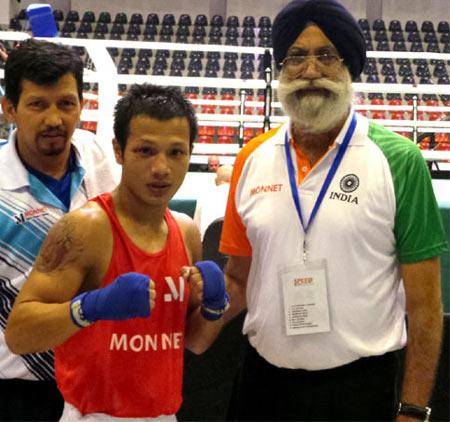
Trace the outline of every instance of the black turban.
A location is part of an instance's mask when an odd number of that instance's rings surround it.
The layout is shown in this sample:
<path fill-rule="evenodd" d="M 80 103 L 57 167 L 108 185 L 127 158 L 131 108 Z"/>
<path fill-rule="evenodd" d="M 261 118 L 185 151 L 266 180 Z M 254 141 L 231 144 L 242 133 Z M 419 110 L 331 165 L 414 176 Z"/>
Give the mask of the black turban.
<path fill-rule="evenodd" d="M 363 70 L 366 57 L 366 48 L 363 34 L 356 20 L 342 4 L 336 0 L 294 0 L 289 3 L 279 12 L 274 21 L 272 34 L 274 58 L 278 67 L 285 57 L 289 48 L 305 28 L 308 23 L 315 23 L 332 42 L 340 54 L 349 70 L 353 80 L 357 78 Z"/>

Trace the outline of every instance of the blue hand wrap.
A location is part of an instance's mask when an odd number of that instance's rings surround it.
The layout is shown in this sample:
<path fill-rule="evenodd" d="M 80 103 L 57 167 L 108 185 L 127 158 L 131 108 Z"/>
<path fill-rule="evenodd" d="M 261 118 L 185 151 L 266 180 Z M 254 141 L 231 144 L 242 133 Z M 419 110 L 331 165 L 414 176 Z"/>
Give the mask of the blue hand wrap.
<path fill-rule="evenodd" d="M 149 276 L 131 272 L 119 276 L 108 286 L 94 290 L 82 293 L 76 297 L 71 302 L 71 316 L 74 323 L 81 327 L 85 327 L 98 320 L 124 320 L 139 317 L 146 317 L 150 316 L 149 290 Z"/>
<path fill-rule="evenodd" d="M 194 264 L 194 266 L 198 268 L 201 274 L 203 281 L 203 300 L 201 308 L 201 312 L 204 318 L 210 320 L 218 320 L 229 307 L 229 298 L 225 288 L 225 284 L 224 275 L 220 268 L 212 261 L 201 261 Z"/>

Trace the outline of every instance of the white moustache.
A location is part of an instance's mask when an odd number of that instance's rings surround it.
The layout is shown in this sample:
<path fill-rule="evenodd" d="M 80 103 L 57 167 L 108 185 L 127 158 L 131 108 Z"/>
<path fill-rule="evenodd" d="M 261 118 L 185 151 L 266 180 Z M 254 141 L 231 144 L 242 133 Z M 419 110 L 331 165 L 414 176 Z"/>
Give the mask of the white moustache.
<path fill-rule="evenodd" d="M 342 83 L 334 82 L 326 78 L 322 78 L 311 81 L 299 80 L 295 80 L 287 82 L 280 80 L 278 90 L 281 95 L 287 96 L 296 92 L 308 89 L 324 89 L 330 92 L 335 95 L 339 95 L 342 91 Z"/>

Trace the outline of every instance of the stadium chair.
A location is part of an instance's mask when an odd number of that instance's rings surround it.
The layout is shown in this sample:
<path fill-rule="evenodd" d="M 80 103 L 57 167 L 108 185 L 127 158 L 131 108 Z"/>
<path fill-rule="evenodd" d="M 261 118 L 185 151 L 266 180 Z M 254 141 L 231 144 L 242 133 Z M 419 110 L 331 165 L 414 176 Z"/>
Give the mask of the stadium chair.
<path fill-rule="evenodd" d="M 243 20 L 242 25 L 245 28 L 254 28 L 256 25 L 255 18 L 252 16 L 245 16 Z"/>
<path fill-rule="evenodd" d="M 122 35 L 119 33 L 115 32 L 111 32 L 110 37 L 111 40 L 122 40 Z"/>
<path fill-rule="evenodd" d="M 449 43 L 450 41 L 450 34 L 449 32 L 445 32 L 441 34 L 440 35 L 439 42 L 443 44 Z"/>
<path fill-rule="evenodd" d="M 180 25 L 177 27 L 176 34 L 175 32 L 176 37 L 186 37 L 186 38 L 190 36 L 190 31 L 189 26 L 185 25 Z"/>
<path fill-rule="evenodd" d="M 85 11 L 82 17 L 81 21 L 84 22 L 94 23 L 96 21 L 94 12 L 92 11 Z"/>
<path fill-rule="evenodd" d="M 382 41 L 388 41 L 388 39 L 387 35 L 386 30 L 382 29 L 375 31 L 374 40 L 379 42 Z M 365 39 L 367 39 L 366 37 Z"/>
<path fill-rule="evenodd" d="M 107 24 L 111 23 L 111 17 L 110 13 L 106 11 L 101 11 L 103 12 L 100 12 L 97 22 L 101 22 L 102 23 Z"/>
<path fill-rule="evenodd" d="M 430 42 L 427 46 L 426 51 L 429 52 L 436 53 L 440 53 L 440 49 L 438 45 L 438 43 Z"/>
<path fill-rule="evenodd" d="M 59 9 L 55 9 L 54 11 L 53 9 L 53 15 L 55 19 L 55 21 L 60 22 L 64 21 L 64 15 L 63 11 Z"/>
<path fill-rule="evenodd" d="M 392 31 L 403 31 L 401 24 L 399 20 L 391 20 L 389 24 L 389 30 Z"/>
<path fill-rule="evenodd" d="M 270 17 L 266 16 L 261 16 L 258 22 L 258 26 L 260 29 L 265 28 L 271 28 L 271 26 L 272 26 Z"/>
<path fill-rule="evenodd" d="M 104 22 L 102 22 L 98 21 L 95 27 L 94 32 L 97 34 L 107 34 L 108 32 L 108 25 Z"/>
<path fill-rule="evenodd" d="M 151 37 L 155 37 L 157 34 L 157 26 L 154 24 L 147 23 L 144 29 L 143 35 L 146 36 Z"/>
<path fill-rule="evenodd" d="M 76 32 L 76 26 L 75 22 L 67 20 L 63 23 L 62 32 L 67 33 L 72 33 Z"/>
<path fill-rule="evenodd" d="M 137 66 L 135 70 L 135 74 L 138 75 L 147 75 L 147 70 L 145 66 Z"/>
<path fill-rule="evenodd" d="M 438 41 L 436 34 L 433 32 L 429 32 L 424 34 L 424 39 L 423 37 L 424 42 L 429 43 L 437 43 Z"/>
<path fill-rule="evenodd" d="M 426 20 L 422 22 L 421 29 L 422 32 L 427 33 L 433 32 L 434 34 L 435 30 L 434 27 L 433 22 L 429 21 L 430 20 Z"/>
<path fill-rule="evenodd" d="M 93 39 L 106 39 L 106 37 L 104 33 L 100 32 L 94 32 Z"/>
<path fill-rule="evenodd" d="M 244 80 L 253 79 L 253 71 L 249 69 L 243 69 L 245 70 L 241 70 L 241 73 L 240 78 Z"/>
<path fill-rule="evenodd" d="M 409 32 L 407 37 L 407 41 L 412 43 L 413 42 L 421 42 L 421 37 L 418 31 L 412 31 L 410 32 Z"/>
<path fill-rule="evenodd" d="M 209 37 L 216 36 L 221 37 L 223 36 L 222 27 L 220 26 L 211 26 L 211 28 L 209 31 Z"/>
<path fill-rule="evenodd" d="M 159 19 L 158 14 L 154 13 L 149 13 L 147 16 L 146 21 L 146 25 L 148 24 L 155 25 L 159 25 Z"/>
<path fill-rule="evenodd" d="M 407 51 L 406 45 L 404 41 L 395 41 L 393 47 L 393 51 Z M 396 59 L 399 60 L 409 60 L 407 59 Z M 399 64 L 400 64 L 398 61 L 396 62 Z"/>
<path fill-rule="evenodd" d="M 201 26 L 203 27 L 208 26 L 208 19 L 205 14 L 200 14 L 196 16 L 194 23 L 195 26 Z"/>
<path fill-rule="evenodd" d="M 415 82 L 413 76 L 407 75 L 406 75 L 402 77 L 401 84 L 415 84 Z"/>
<path fill-rule="evenodd" d="M 174 50 L 172 54 L 172 58 L 175 59 L 175 58 L 180 59 L 178 58 L 185 59 L 187 56 L 187 52 L 184 50 Z"/>
<path fill-rule="evenodd" d="M 163 67 L 159 66 L 154 66 L 152 70 L 152 75 L 157 76 L 163 76 L 165 75 L 165 71 Z"/>
<path fill-rule="evenodd" d="M 108 47 L 107 49 L 110 55 L 113 59 L 116 57 L 118 57 L 119 53 L 118 48 L 116 47 Z"/>
<path fill-rule="evenodd" d="M 153 67 L 159 67 L 163 69 L 164 70 L 168 69 L 168 65 L 167 60 L 165 57 L 160 56 L 158 57 L 159 56 L 155 57 L 155 60 L 153 64 Z"/>
<path fill-rule="evenodd" d="M 213 69 L 206 69 L 205 67 L 205 72 L 204 77 L 209 78 L 217 78 L 218 76 L 218 71 L 217 71 Z"/>
<path fill-rule="evenodd" d="M 396 84 L 397 82 L 396 75 L 394 74 L 388 74 L 390 75 L 385 75 L 383 83 Z"/>
<path fill-rule="evenodd" d="M 370 26 L 368 20 L 365 18 L 360 18 L 359 20 L 358 18 L 358 23 L 361 29 L 364 30 L 370 31 Z"/>
<path fill-rule="evenodd" d="M 223 135 L 222 136 L 218 136 L 217 141 L 218 144 L 232 144 L 233 142 L 233 141 L 232 137 Z"/>
<path fill-rule="evenodd" d="M 423 46 L 421 42 L 413 42 L 412 44 L 411 42 L 410 51 L 413 52 L 423 52 Z"/>
<path fill-rule="evenodd" d="M 390 51 L 389 43 L 386 41 L 381 41 L 377 43 L 376 47 L 376 51 Z"/>
<path fill-rule="evenodd" d="M 385 23 L 383 19 L 375 19 L 372 25 L 372 29 L 376 31 L 382 30 L 384 31 L 386 30 Z"/>
<path fill-rule="evenodd" d="M 171 26 L 175 25 L 175 18 L 173 14 L 171 13 L 167 13 L 163 15 L 162 21 L 162 25 L 166 25 Z"/>
<path fill-rule="evenodd" d="M 224 23 L 223 17 L 220 15 L 215 15 L 211 18 L 210 25 L 212 27 L 216 27 L 220 28 L 223 27 Z"/>
<path fill-rule="evenodd" d="M 143 24 L 143 17 L 141 13 L 133 13 L 130 18 L 130 24 L 140 25 Z"/>
<path fill-rule="evenodd" d="M 367 75 L 366 82 L 367 83 L 379 83 L 380 81 L 378 75 L 374 74 L 369 74 L 371 75 Z"/>
<path fill-rule="evenodd" d="M 204 136 L 213 137 L 215 134 L 215 128 L 212 126 L 208 126 L 200 125 L 198 129 L 198 133 L 200 136 Z"/>
<path fill-rule="evenodd" d="M 241 35 L 241 37 L 249 37 L 253 38 L 255 37 L 254 26 L 246 26 L 248 27 L 243 27 Z"/>
<path fill-rule="evenodd" d="M 88 33 L 86 33 L 82 31 L 78 31 L 76 37 L 81 39 L 85 39 L 89 38 L 87 34 Z"/>
<path fill-rule="evenodd" d="M 405 31 L 409 32 L 416 31 L 417 33 L 418 29 L 418 26 L 416 21 L 414 20 L 408 20 L 405 25 Z"/>
<path fill-rule="evenodd" d="M 236 95 L 236 90 L 233 88 L 222 88 L 220 92 L 221 98 L 223 100 L 234 100 Z"/>
<path fill-rule="evenodd" d="M 241 46 L 244 46 L 251 47 L 255 46 L 255 38 L 253 37 L 243 37 L 241 41 Z"/>
<path fill-rule="evenodd" d="M 236 128 L 228 126 L 222 126 L 217 129 L 217 135 L 220 136 L 227 136 L 232 138 L 232 137 L 236 136 Z M 229 114 L 227 113 L 222 113 L 222 111 L 220 112 L 223 114 Z"/>
<path fill-rule="evenodd" d="M 135 48 L 125 48 L 123 49 L 122 50 L 122 56 L 126 57 L 130 57 L 131 58 L 135 57 L 137 53 Z"/>
<path fill-rule="evenodd" d="M 213 138 L 212 136 L 204 135 L 200 135 L 197 137 L 197 141 L 198 143 L 209 144 L 213 143 Z"/>
<path fill-rule="evenodd" d="M 180 26 L 184 25 L 185 26 L 189 26 L 193 23 L 192 22 L 190 15 L 186 14 L 181 14 L 179 17 L 178 21 L 178 25 Z"/>
<path fill-rule="evenodd" d="M 261 37 L 258 46 L 260 47 L 271 48 L 272 46 L 272 37 L 270 36 L 263 36 L 265 37 Z"/>
<path fill-rule="evenodd" d="M 131 69 L 133 66 L 133 62 L 131 58 L 132 57 L 122 56 L 120 59 L 118 66 L 118 67 L 123 68 Z"/>
<path fill-rule="evenodd" d="M 66 21 L 77 22 L 79 22 L 79 15 L 77 11 L 75 10 L 69 10 L 69 11 L 66 16 Z"/>
<path fill-rule="evenodd" d="M 442 34 L 443 33 L 449 33 L 450 31 L 450 26 L 448 21 L 440 21 L 438 24 L 437 28 L 437 32 Z"/>
<path fill-rule="evenodd" d="M 126 14 L 124 12 L 120 12 L 116 14 L 114 21 L 114 23 L 126 24 L 128 23 L 128 19 Z"/>
<path fill-rule="evenodd" d="M 116 33 L 122 35 L 125 33 L 124 25 L 122 23 L 116 22 L 112 24 L 111 30 L 111 34 Z"/>
<path fill-rule="evenodd" d="M 404 43 L 405 39 L 404 36 L 403 31 L 392 31 L 391 34 L 390 40 L 393 42 L 403 41 Z"/>
<path fill-rule="evenodd" d="M 175 57 L 175 55 L 172 59 L 171 65 L 171 69 L 177 68 L 181 70 L 185 70 L 186 67 L 184 58 L 182 57 Z"/>
<path fill-rule="evenodd" d="M 131 22 L 128 26 L 127 35 L 133 34 L 136 35 L 141 35 L 141 28 L 139 24 L 134 24 L 136 23 L 131 24 Z"/>
<path fill-rule="evenodd" d="M 150 67 L 150 58 L 145 56 L 138 56 L 138 61 L 137 59 L 136 67 L 139 66 L 143 66 L 147 69 L 151 68 Z"/>
<path fill-rule="evenodd" d="M 170 36 L 174 35 L 174 30 L 172 25 L 163 23 L 161 26 L 160 32 L 160 36 Z"/>
<path fill-rule="evenodd" d="M 230 17 L 229 15 L 226 21 L 226 26 L 230 28 L 231 27 L 237 28 L 241 25 L 239 23 L 239 19 L 237 16 L 231 15 Z"/>
<path fill-rule="evenodd" d="M 80 24 L 79 29 L 78 27 L 78 32 L 83 32 L 87 34 L 89 34 L 93 32 L 92 24 L 90 22 L 82 21 Z"/>
<path fill-rule="evenodd" d="M 377 111 L 372 111 L 371 115 L 371 119 L 384 119 L 386 118 L 385 113 L 384 111 L 380 111 L 376 110 Z"/>
<path fill-rule="evenodd" d="M 269 39 L 272 35 L 272 28 L 270 27 L 262 27 L 259 32 L 258 35 L 259 38 L 268 37 Z"/>

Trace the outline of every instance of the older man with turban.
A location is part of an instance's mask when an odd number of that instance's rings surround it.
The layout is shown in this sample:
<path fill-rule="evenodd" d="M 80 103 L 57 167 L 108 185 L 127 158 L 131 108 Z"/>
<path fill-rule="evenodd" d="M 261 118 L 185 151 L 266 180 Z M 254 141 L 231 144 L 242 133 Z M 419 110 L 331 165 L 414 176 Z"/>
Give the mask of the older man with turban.
<path fill-rule="evenodd" d="M 231 414 L 236 420 L 343 420 L 348 421 L 427 420 L 431 411 L 428 405 L 434 381 L 442 334 L 442 316 L 439 257 L 448 247 L 427 167 L 416 144 L 354 113 L 352 106 L 352 82 L 362 71 L 365 60 L 365 46 L 361 30 L 352 15 L 337 0 L 293 0 L 280 11 L 273 23 L 273 51 L 280 70 L 278 96 L 289 118 L 287 123 L 252 140 L 244 147 L 236 159 L 221 241 L 221 252 L 230 256 L 226 272 L 228 285 L 233 297 L 231 315 L 248 308 L 243 331 L 248 336 L 249 346 L 235 390 L 236 399 Z M 407 347 L 402 389 L 397 393 L 398 357 Z"/>

